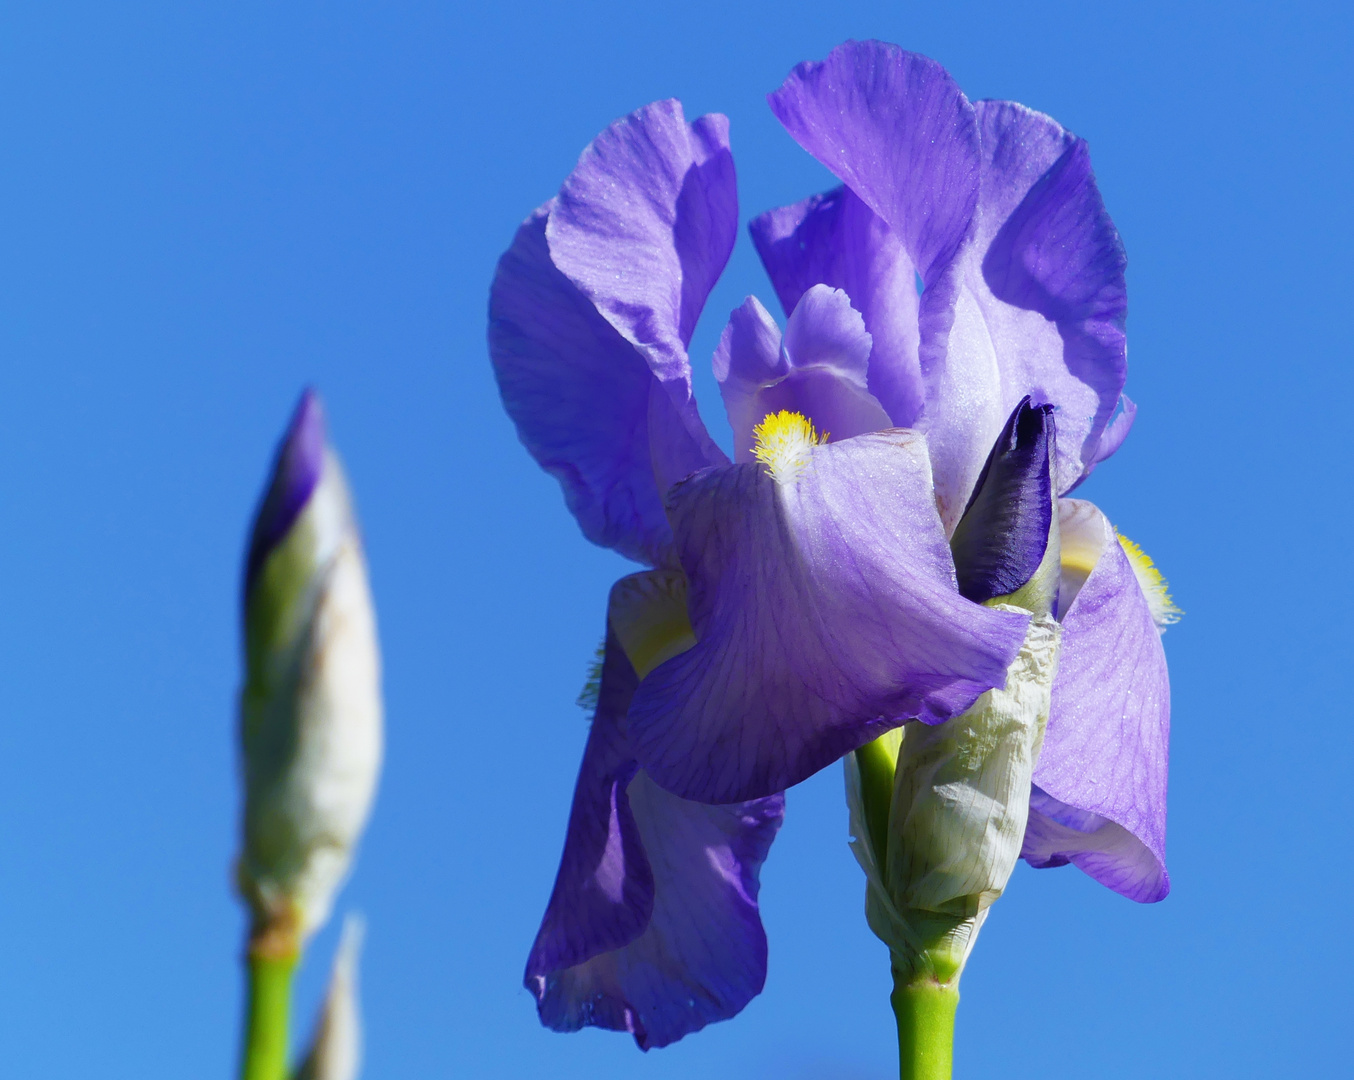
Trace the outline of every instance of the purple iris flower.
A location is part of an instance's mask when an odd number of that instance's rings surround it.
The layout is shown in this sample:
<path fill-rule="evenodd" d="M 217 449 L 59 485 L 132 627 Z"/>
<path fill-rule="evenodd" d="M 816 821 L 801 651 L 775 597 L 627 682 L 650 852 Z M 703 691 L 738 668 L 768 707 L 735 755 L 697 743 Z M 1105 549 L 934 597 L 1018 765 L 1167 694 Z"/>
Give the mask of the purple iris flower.
<path fill-rule="evenodd" d="M 656 102 L 613 124 L 586 149 L 557 196 L 526 219 L 500 263 L 491 293 L 489 342 L 503 401 L 530 453 L 557 478 L 586 536 L 681 582 L 687 630 L 645 661 L 617 645 L 614 594 L 601 699 L 585 753 L 559 878 L 527 972 L 545 1023 L 564 1030 L 589 1023 L 634 1031 L 641 1045 L 660 1045 L 739 1009 L 760 988 L 766 956 L 755 904 L 757 872 L 780 816 L 779 792 L 906 720 L 943 723 L 1001 684 L 1026 635 L 1027 617 L 976 602 L 1010 590 L 989 575 L 1042 560 L 1052 516 L 978 508 L 989 528 L 978 541 L 956 533 L 997 440 L 1048 455 L 1043 507 L 1069 492 L 1124 441 L 1135 410 L 1122 391 L 1126 373 L 1124 253 L 1093 181 L 1086 146 L 1047 117 L 1010 102 L 969 102 L 939 64 L 886 44 L 853 42 L 793 71 L 770 104 L 791 135 L 840 177 L 843 187 L 755 218 L 750 231 L 787 317 L 784 331 L 753 297 L 732 314 L 713 362 L 734 436 L 733 462 L 712 441 L 694 404 L 688 347 L 700 312 L 733 247 L 739 216 L 726 119 L 715 114 L 687 122 L 677 101 Z M 1059 607 L 1064 645 L 1023 855 L 1037 866 L 1073 863 L 1135 900 L 1165 895 L 1163 842 L 1168 697 L 1149 574 L 1090 504 L 1063 499 L 1058 520 L 1075 541 L 1064 549 Z M 678 823 L 699 803 L 724 814 L 717 844 Z M 741 900 L 694 885 L 714 862 Z M 1016 553 L 985 566 L 974 558 L 986 542 Z M 753 948 L 690 949 L 696 939 L 738 941 Z M 690 842 L 654 855 L 663 828 Z M 1003 430 L 1028 413 L 1033 427 Z"/>

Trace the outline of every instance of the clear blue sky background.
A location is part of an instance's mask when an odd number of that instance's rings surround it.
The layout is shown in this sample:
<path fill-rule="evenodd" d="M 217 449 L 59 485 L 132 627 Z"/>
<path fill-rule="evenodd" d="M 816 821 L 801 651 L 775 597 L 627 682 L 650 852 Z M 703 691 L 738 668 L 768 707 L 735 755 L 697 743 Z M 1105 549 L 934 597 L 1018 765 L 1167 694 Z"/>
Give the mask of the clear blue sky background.
<path fill-rule="evenodd" d="M 797 788 L 762 880 L 771 955 L 767 990 L 737 1019 L 643 1057 L 625 1035 L 543 1032 L 519 975 L 552 883 L 586 718 L 572 705 L 602 628 L 605 589 L 627 564 L 582 540 L 554 485 L 526 456 L 499 406 L 484 346 L 487 282 L 518 221 L 555 190 L 588 140 L 614 118 L 661 96 L 730 115 L 744 217 L 828 186 L 828 176 L 781 131 L 763 101 L 791 67 L 850 37 L 881 37 L 938 58 L 972 97 L 1011 97 L 1048 112 L 1090 141 L 1101 187 L 1130 253 L 1132 438 L 1084 490 L 1160 563 L 1188 617 L 1166 636 L 1174 683 L 1169 900 L 1142 908 L 1071 870 L 1017 871 L 965 974 L 957 1069 L 960 1078 L 1343 1076 L 1350 1067 L 1351 701 L 1351 6 L 1313 3 L 818 3 L 329 3 L 13 4 L 0 17 L 0 1066 L 5 1077 L 227 1078 L 236 1058 L 242 916 L 228 886 L 237 811 L 232 702 L 238 676 L 236 601 L 244 533 L 277 436 L 305 382 L 322 389 L 361 504 L 386 653 L 389 755 L 374 818 L 340 910 L 362 909 L 370 922 L 363 983 L 370 1077 L 769 1077 L 883 1080 L 894 1070 L 886 952 L 867 932 L 836 767 Z M 726 313 L 751 291 L 772 298 L 744 236 L 696 334 L 698 384 L 716 437 L 728 439 L 707 361 Z M 308 956 L 298 1004 L 306 1028 L 337 936 L 331 925 Z"/>

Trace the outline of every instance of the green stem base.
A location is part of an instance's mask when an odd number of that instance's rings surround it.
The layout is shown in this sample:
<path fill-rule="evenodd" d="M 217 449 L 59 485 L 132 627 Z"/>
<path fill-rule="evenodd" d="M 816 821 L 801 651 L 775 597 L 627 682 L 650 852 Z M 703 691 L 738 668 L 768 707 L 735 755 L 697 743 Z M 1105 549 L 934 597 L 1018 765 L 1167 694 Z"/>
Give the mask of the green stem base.
<path fill-rule="evenodd" d="M 247 957 L 247 978 L 246 1021 L 241 1069 L 241 1080 L 288 1080 L 289 1025 L 292 979 L 299 958 L 296 954 L 278 956 L 262 955 L 252 950 Z"/>
<path fill-rule="evenodd" d="M 900 1080 L 951 1080 L 952 1072 L 954 1022 L 959 998 L 957 982 L 940 983 L 925 977 L 910 977 L 912 981 L 905 981 L 895 970 L 895 987 L 890 999 L 897 1020 L 900 1066 Z"/>

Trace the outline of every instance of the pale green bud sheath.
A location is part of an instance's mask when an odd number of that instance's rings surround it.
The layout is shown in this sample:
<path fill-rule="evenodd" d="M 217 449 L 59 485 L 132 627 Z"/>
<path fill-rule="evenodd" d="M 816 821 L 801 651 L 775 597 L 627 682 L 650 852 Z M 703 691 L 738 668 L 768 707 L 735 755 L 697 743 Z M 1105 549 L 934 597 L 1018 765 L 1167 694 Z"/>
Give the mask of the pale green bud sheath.
<path fill-rule="evenodd" d="M 339 460 L 327 441 L 320 402 L 309 390 L 302 398 L 277 454 L 270 483 L 256 516 L 246 566 L 244 592 L 244 679 L 239 700 L 244 800 L 237 880 L 251 917 L 246 957 L 250 985 L 241 1073 L 246 1080 L 283 1080 L 288 1074 L 288 1032 L 291 977 L 307 938 L 326 921 L 335 895 L 346 876 L 374 796 L 383 751 L 379 653 L 365 561 L 349 490 Z"/>
<path fill-rule="evenodd" d="M 358 962 L 364 930 L 360 917 L 349 915 L 344 922 L 341 940 L 336 954 L 326 995 L 314 1030 L 309 1048 L 293 1080 L 357 1080 L 361 1068 L 362 1036 L 358 992 Z"/>
<path fill-rule="evenodd" d="M 1019 857 L 1028 814 L 1031 778 L 1047 724 L 1061 629 L 1053 618 L 1059 572 L 1057 520 L 1051 485 L 1052 416 L 1049 408 L 1030 408 L 1027 401 L 1018 406 L 996 444 L 952 540 L 961 593 L 973 601 L 1031 616 L 1026 638 L 1001 687 L 987 691 L 966 713 L 934 726 L 913 722 L 862 748 L 845 761 L 854 851 L 867 877 L 866 914 L 872 930 L 889 946 L 894 980 L 891 1000 L 898 1026 L 902 1080 L 949 1080 L 952 1071 L 953 1033 L 960 977 L 990 905 L 1001 895 Z"/>

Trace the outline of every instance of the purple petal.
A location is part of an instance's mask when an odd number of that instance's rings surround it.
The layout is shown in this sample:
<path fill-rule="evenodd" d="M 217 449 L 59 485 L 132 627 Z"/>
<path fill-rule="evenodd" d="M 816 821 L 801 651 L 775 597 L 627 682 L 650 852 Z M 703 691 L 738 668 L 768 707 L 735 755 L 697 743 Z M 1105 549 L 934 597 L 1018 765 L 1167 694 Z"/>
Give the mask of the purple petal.
<path fill-rule="evenodd" d="M 690 616 L 698 644 L 647 675 L 629 711 L 630 737 L 642 765 L 658 784 L 682 796 L 720 804 L 781 791 L 908 718 L 939 722 L 968 708 L 983 691 L 1001 683 L 1023 639 L 1027 618 L 974 605 L 958 596 L 950 554 L 931 497 L 925 442 L 912 432 L 892 431 L 815 447 L 798 479 L 781 484 L 759 464 L 740 464 L 702 471 L 670 491 L 669 510 L 690 589 Z"/>
<path fill-rule="evenodd" d="M 959 283 L 957 259 L 972 230 L 979 185 L 979 144 L 974 109 L 939 63 L 882 42 L 845 42 L 820 63 L 801 64 L 769 99 L 773 111 L 796 140 L 844 181 L 851 190 L 898 237 L 924 287 L 917 309 L 917 360 L 881 353 L 880 372 L 870 383 L 896 423 L 913 425 L 918 418 L 917 376 L 925 384 L 943 359 Z M 900 292 L 895 303 L 904 303 L 906 269 L 896 265 L 888 275 Z M 879 235 L 857 220 L 847 233 L 859 247 L 859 237 Z M 881 266 L 883 252 L 871 249 L 872 265 Z M 999 424 L 984 433 L 988 446 Z M 875 305 L 861 299 L 862 310 Z M 885 342 L 894 348 L 898 337 Z"/>
<path fill-rule="evenodd" d="M 951 538 L 960 594 L 978 603 L 1013 594 L 1032 578 L 1047 552 L 1053 508 L 1050 463 L 1055 440 L 1051 405 L 1031 406 L 1027 397 L 1018 404 L 994 444 L 967 507 Z"/>
<path fill-rule="evenodd" d="M 936 465 L 937 483 L 946 522 L 970 489 L 991 438 L 1014 403 L 1027 394 L 1057 406 L 1059 431 L 1057 486 L 1064 493 L 1092 469 L 1102 436 L 1119 399 L 1126 375 L 1124 252 L 1095 185 L 1086 145 L 1044 115 L 1010 102 L 980 102 L 977 107 L 982 149 L 982 178 L 974 239 L 964 256 L 963 286 L 956 303 L 943 366 L 928 386 L 928 432 Z"/>
<path fill-rule="evenodd" d="M 1101 434 L 1099 445 L 1090 464 L 1095 465 L 1113 455 L 1120 447 L 1129 433 L 1136 419 L 1137 405 L 1124 393 L 1120 398 L 1121 411 L 1109 424 Z"/>
<path fill-rule="evenodd" d="M 1156 860 L 1133 834 L 1108 818 L 1075 809 L 1054 799 L 1037 786 L 1032 786 L 1028 821 L 1020 856 L 1036 868 L 1049 868 L 1072 864 L 1114 891 L 1139 902 L 1153 902 L 1164 898 L 1170 890 L 1164 865 Z"/>
<path fill-rule="evenodd" d="M 916 269 L 898 237 L 850 189 L 842 187 L 794 205 L 767 212 L 750 223 L 752 238 L 787 316 L 795 310 L 802 296 L 816 283 L 842 289 L 863 318 L 872 341 L 867 388 L 882 405 L 896 427 L 914 427 L 921 416 L 924 397 L 918 357 L 918 294 L 915 287 Z"/>
<path fill-rule="evenodd" d="M 823 61 L 800 64 L 769 99 L 772 110 L 798 142 L 844 181 L 901 239 L 928 288 L 936 271 L 952 261 L 968 233 L 978 193 L 978 142 L 972 107 L 945 70 L 933 60 L 878 41 L 845 42 Z"/>
<path fill-rule="evenodd" d="M 522 224 L 509 251 L 501 258 L 491 290 L 489 344 L 501 395 L 521 439 L 536 460 L 561 483 L 567 504 L 589 540 L 654 566 L 671 560 L 671 534 L 655 479 L 651 443 L 665 450 L 691 441 L 679 423 L 661 439 L 650 439 L 650 395 L 657 382 L 643 356 L 608 323 L 552 262 L 546 241 L 549 202 Z"/>
<path fill-rule="evenodd" d="M 611 632 L 607 636 L 599 700 L 579 772 L 560 867 L 548 907 L 527 964 L 527 984 L 530 989 L 535 979 L 579 965 L 595 956 L 625 946 L 642 934 L 648 926 L 654 905 L 654 881 L 626 791 L 637 769 L 621 724 L 638 679 Z"/>
<path fill-rule="evenodd" d="M 861 318 L 842 291 L 818 284 L 805 293 L 788 321 L 783 347 L 773 321 L 754 297 L 733 313 L 716 353 L 714 367 L 734 435 L 736 461 L 752 461 L 755 425 L 769 414 L 783 410 L 803 414 L 822 434 L 841 439 L 890 427 L 889 417 L 866 387 L 866 371 L 872 343 Z"/>
<path fill-rule="evenodd" d="M 806 292 L 794 309 L 787 323 L 783 344 L 791 364 L 795 368 L 822 367 L 865 390 L 872 342 L 860 313 L 853 308 L 845 291 L 817 284 Z"/>
<path fill-rule="evenodd" d="M 709 1023 L 734 1016 L 763 988 L 768 947 L 757 909 L 758 873 L 783 817 L 783 796 L 720 808 L 691 803 L 662 791 L 633 766 L 622 727 L 624 712 L 637 678 L 613 636 L 609 636 L 599 705 L 581 769 L 559 877 L 527 968 L 525 984 L 537 998 L 542 1024 L 565 1032 L 588 1026 L 631 1032 L 642 1049 L 664 1046 Z"/>
<path fill-rule="evenodd" d="M 309 500 L 319 481 L 323 467 L 326 442 L 326 428 L 323 409 L 318 394 L 308 387 L 301 395 L 275 456 L 270 484 L 256 513 L 245 569 L 244 595 L 248 597 L 262 566 L 274 549 L 285 537 Z"/>
<path fill-rule="evenodd" d="M 1027 844 L 1036 866 L 1071 861 L 1123 895 L 1142 902 L 1162 899 L 1170 888 L 1165 866 L 1165 827 L 1169 730 L 1169 683 L 1160 634 L 1132 566 L 1104 515 L 1089 502 L 1064 498 L 1059 509 L 1065 563 L 1094 560 L 1093 568 L 1078 589 L 1071 579 L 1073 596 L 1062 618 L 1063 637 L 1045 743 L 1033 779 L 1046 796 L 1040 807 L 1045 818 L 1065 828 L 1051 840 L 1046 821 Z M 1103 828 L 1098 818 L 1120 827 L 1128 836 Z"/>
<path fill-rule="evenodd" d="M 766 414 L 759 401 L 762 388 L 784 378 L 789 372 L 789 366 L 781 348 L 782 335 L 773 318 L 755 297 L 748 297 L 742 305 L 733 311 L 717 346 L 713 360 L 713 368 L 734 437 L 735 461 L 752 461 L 753 428 Z"/>
<path fill-rule="evenodd" d="M 542 1022 L 557 1030 L 574 1030 L 586 1024 L 631 1032 L 642 1050 L 665 1046 L 709 1023 L 735 1016 L 764 986 L 768 946 L 757 909 L 758 872 L 783 817 L 783 795 L 729 806 L 708 806 L 683 800 L 662 790 L 641 772 L 630 784 L 629 797 L 653 866 L 655 898 L 652 918 L 644 933 L 627 946 L 527 984 L 539 995 Z"/>
<path fill-rule="evenodd" d="M 687 125 L 679 101 L 656 102 L 614 123 L 590 144 L 562 188 L 547 229 L 551 256 L 558 266 L 626 340 L 637 348 L 672 399 L 680 420 L 711 463 L 725 460 L 706 432 L 695 408 L 687 350 L 698 316 L 734 245 L 738 214 L 734 171 L 725 117 L 709 114 Z"/>

